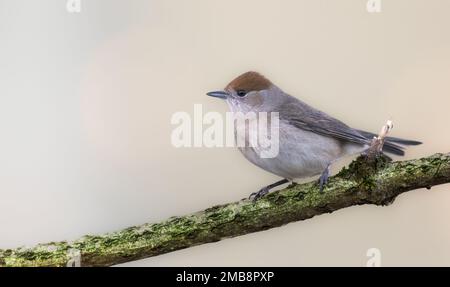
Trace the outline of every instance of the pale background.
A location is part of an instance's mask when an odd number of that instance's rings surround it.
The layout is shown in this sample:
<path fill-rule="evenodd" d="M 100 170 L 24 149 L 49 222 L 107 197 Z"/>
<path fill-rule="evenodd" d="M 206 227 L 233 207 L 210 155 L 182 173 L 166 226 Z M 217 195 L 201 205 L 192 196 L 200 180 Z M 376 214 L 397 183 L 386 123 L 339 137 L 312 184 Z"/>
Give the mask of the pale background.
<path fill-rule="evenodd" d="M 142 1 L 82 0 L 82 13 L 69 14 L 64 0 L 0 0 L 0 249 L 51 241 L 75 239 L 85 234 L 97 234 L 200 210 L 213 205 L 237 200 L 278 178 L 254 167 L 232 148 L 175 148 L 170 145 L 171 115 L 177 111 L 193 112 L 193 104 L 202 103 L 205 111 L 227 112 L 226 104 L 204 95 L 207 91 L 223 88 L 233 77 L 248 70 L 258 70 L 286 91 L 358 128 L 375 131 L 390 117 L 396 125 L 392 135 L 421 140 L 426 144 L 408 150 L 407 158 L 426 156 L 436 152 L 450 152 L 450 0 L 382 0 L 382 13 L 374 14 L 366 12 L 366 0 L 327 1 L 323 0 L 284 1 L 238 0 L 166 0 Z M 381 249 L 382 265 L 450 265 L 450 185 L 443 185 L 428 191 L 422 189 L 402 195 L 389 207 L 362 206 L 349 208 L 271 230 L 200 246 L 128 264 L 143 266 L 186 265 L 267 266 L 365 266 L 367 248 L 375 247 Z"/>

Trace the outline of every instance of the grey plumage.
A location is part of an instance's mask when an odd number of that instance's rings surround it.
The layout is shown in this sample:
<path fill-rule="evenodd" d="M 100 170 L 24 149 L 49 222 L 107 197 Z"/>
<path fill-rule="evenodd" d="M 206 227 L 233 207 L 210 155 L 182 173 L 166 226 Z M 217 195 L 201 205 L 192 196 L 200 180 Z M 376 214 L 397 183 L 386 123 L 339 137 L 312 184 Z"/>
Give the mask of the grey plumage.
<path fill-rule="evenodd" d="M 278 107 L 274 108 L 280 112 L 280 118 L 299 128 L 321 134 L 325 136 L 330 136 L 345 141 L 363 145 L 370 144 L 371 141 L 376 134 L 351 128 L 342 122 L 314 108 L 291 96 L 286 95 L 286 101 Z M 404 146 L 411 145 L 418 145 L 422 142 L 392 137 L 387 137 L 383 147 L 383 151 L 389 153 L 402 156 L 404 155 Z"/>
<path fill-rule="evenodd" d="M 272 158 L 261 157 L 260 152 L 263 147 L 255 146 L 238 147 L 243 155 L 252 163 L 265 170 L 289 180 L 317 175 L 322 173 L 320 184 L 321 191 L 327 181 L 330 164 L 343 157 L 365 151 L 369 146 L 375 134 L 355 129 L 321 111 L 310 106 L 296 98 L 285 93 L 279 88 L 261 75 L 255 72 L 246 72 L 228 84 L 224 91 L 210 92 L 208 95 L 225 99 L 233 113 L 240 112 L 244 113 L 251 112 L 279 112 L 279 152 L 277 156 Z M 397 155 L 404 155 L 404 147 L 410 145 L 417 145 L 421 142 L 393 137 L 387 137 L 383 147 L 383 151 Z M 284 181 L 280 181 L 262 189 L 256 194 L 255 199 L 260 197 L 267 193 L 269 189 Z M 236 130 L 245 130 L 251 128 L 244 123 L 240 126 L 236 126 Z"/>

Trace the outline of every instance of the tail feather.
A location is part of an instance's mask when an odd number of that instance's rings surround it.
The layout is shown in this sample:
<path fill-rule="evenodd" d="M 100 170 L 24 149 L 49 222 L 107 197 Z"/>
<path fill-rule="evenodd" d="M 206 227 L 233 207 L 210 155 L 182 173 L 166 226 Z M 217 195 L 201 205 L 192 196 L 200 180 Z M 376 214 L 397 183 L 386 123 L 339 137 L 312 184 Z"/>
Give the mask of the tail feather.
<path fill-rule="evenodd" d="M 389 153 L 397 155 L 402 156 L 405 154 L 404 150 L 405 146 L 415 145 L 419 145 L 423 143 L 422 142 L 413 140 L 397 138 L 395 137 L 385 137 L 385 142 L 383 146 L 383 151 Z M 360 130 L 358 130 L 359 133 L 368 139 L 372 139 L 373 137 L 377 136 L 376 134 Z"/>
<path fill-rule="evenodd" d="M 383 146 L 383 152 L 385 152 L 390 153 L 395 155 L 404 156 L 405 154 L 404 147 L 391 142 L 387 139 L 386 139 Z"/>

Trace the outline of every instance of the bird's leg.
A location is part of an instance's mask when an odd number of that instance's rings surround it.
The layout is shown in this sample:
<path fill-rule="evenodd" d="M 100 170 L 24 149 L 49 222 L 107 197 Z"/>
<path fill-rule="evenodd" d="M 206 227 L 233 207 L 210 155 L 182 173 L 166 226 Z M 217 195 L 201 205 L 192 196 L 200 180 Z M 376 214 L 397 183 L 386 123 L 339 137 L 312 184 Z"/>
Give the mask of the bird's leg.
<path fill-rule="evenodd" d="M 258 192 L 253 192 L 255 193 L 250 194 L 249 199 L 253 198 L 254 196 L 253 201 L 255 201 L 267 194 L 270 190 L 271 189 L 278 186 L 289 182 L 289 180 L 287 179 L 283 179 L 260 189 Z"/>
<path fill-rule="evenodd" d="M 330 173 L 330 164 L 328 164 L 324 171 L 322 173 L 319 179 L 320 192 L 323 192 L 324 186 L 327 184 Z"/>

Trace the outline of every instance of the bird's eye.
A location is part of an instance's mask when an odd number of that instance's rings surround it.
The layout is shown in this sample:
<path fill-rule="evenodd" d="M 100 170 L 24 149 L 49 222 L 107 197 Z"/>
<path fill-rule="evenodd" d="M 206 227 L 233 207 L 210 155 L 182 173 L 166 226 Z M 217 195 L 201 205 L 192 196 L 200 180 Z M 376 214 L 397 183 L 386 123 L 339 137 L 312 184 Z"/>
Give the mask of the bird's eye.
<path fill-rule="evenodd" d="M 239 90 L 236 92 L 239 97 L 243 97 L 248 93 L 244 90 Z"/>

